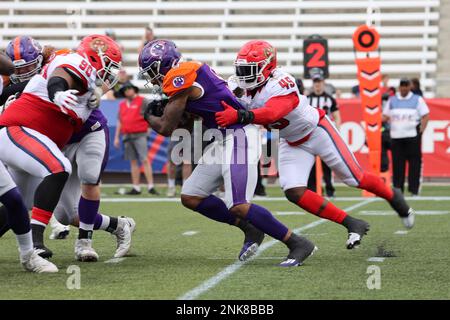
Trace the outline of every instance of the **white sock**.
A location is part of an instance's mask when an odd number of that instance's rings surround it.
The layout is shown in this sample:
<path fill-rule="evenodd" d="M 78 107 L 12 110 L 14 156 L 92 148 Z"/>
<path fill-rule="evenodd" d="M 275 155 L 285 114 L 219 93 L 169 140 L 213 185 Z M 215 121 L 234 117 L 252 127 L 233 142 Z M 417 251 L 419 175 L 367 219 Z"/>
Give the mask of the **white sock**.
<path fill-rule="evenodd" d="M 150 190 L 154 188 L 154 184 L 148 184 L 148 190 Z"/>
<path fill-rule="evenodd" d="M 168 187 L 170 188 L 174 188 L 175 186 L 175 179 L 170 179 L 169 177 L 168 182 Z"/>
<path fill-rule="evenodd" d="M 139 192 L 141 191 L 141 189 L 140 185 L 133 185 L 133 189 L 134 189 Z"/>
<path fill-rule="evenodd" d="M 33 245 L 31 229 L 30 231 L 24 234 L 19 234 L 21 235 L 16 234 L 16 236 L 17 242 L 19 246 L 19 250 L 21 254 L 23 254 L 28 252 L 31 250 L 33 250 Z"/>
<path fill-rule="evenodd" d="M 94 225 L 95 224 L 86 224 L 80 221 L 79 224 L 79 228 L 84 230 L 87 231 L 93 231 Z"/>
<path fill-rule="evenodd" d="M 102 214 L 101 217 L 102 215 L 102 222 L 99 229 L 102 230 L 106 230 L 108 227 L 110 223 L 110 217 Z"/>
<path fill-rule="evenodd" d="M 32 218 L 30 222 L 31 224 L 40 225 L 44 227 L 45 227 L 48 225 L 40 221 L 36 220 Z"/>

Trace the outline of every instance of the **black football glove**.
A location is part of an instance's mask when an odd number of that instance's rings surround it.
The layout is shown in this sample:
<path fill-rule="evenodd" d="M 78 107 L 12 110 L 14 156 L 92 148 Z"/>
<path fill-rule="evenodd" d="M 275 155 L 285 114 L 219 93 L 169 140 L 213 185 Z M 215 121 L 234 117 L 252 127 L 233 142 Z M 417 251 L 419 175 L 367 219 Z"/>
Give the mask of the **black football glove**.
<path fill-rule="evenodd" d="M 155 99 L 148 103 L 144 113 L 144 118 L 146 119 L 151 115 L 158 117 L 160 117 L 163 115 L 165 106 L 167 104 L 167 100 L 163 100 Z"/>

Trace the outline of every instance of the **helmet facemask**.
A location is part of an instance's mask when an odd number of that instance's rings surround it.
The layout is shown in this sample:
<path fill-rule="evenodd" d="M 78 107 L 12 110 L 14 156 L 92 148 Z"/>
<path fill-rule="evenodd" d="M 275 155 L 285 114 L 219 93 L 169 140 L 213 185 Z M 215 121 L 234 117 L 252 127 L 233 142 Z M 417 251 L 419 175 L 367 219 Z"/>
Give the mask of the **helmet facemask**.
<path fill-rule="evenodd" d="M 13 63 L 15 69 L 15 73 L 10 76 L 10 78 L 13 83 L 18 83 L 26 81 L 30 79 L 40 71 L 42 67 L 43 58 L 41 54 L 37 58 L 27 62 L 23 59 L 18 60 L 14 60 Z M 22 70 L 25 69 L 25 71 Z"/>
<path fill-rule="evenodd" d="M 263 73 L 270 61 L 271 57 L 267 58 L 267 59 L 260 62 L 248 62 L 244 59 L 237 59 L 234 64 L 235 66 L 235 76 L 239 84 L 239 87 L 250 90 L 261 85 L 267 80 Z"/>
<path fill-rule="evenodd" d="M 141 76 L 146 80 L 146 82 L 144 86 L 148 89 L 152 87 L 155 83 L 156 84 L 161 86 L 164 78 L 164 75 L 160 73 L 160 68 L 161 62 L 160 60 L 156 60 L 148 66 L 140 71 L 139 74 Z"/>
<path fill-rule="evenodd" d="M 106 55 L 102 51 L 99 47 L 98 51 L 98 55 L 101 60 L 102 66 L 101 70 L 97 70 L 97 78 L 111 90 L 117 83 L 119 79 L 119 72 L 121 68 L 121 63 L 118 63 L 112 60 Z"/>

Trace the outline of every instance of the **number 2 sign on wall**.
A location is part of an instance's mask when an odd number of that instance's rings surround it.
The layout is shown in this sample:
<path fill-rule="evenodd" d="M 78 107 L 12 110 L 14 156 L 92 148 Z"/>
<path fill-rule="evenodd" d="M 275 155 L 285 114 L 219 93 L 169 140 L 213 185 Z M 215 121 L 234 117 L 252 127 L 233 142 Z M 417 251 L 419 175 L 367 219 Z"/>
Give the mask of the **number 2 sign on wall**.
<path fill-rule="evenodd" d="M 311 75 L 309 71 L 313 68 L 317 68 L 322 69 L 325 78 L 328 78 L 329 74 L 328 67 L 329 63 L 328 56 L 328 50 L 327 39 L 323 38 L 318 35 L 312 35 L 305 39 L 303 43 L 303 56 L 304 74 L 304 78 L 309 79 Z"/>

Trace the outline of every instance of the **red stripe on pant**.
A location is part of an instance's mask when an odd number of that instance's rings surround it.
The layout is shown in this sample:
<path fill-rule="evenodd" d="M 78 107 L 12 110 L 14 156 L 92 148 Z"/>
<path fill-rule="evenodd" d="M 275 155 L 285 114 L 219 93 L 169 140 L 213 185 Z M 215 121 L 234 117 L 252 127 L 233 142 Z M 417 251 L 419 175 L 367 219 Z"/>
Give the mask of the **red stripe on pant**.
<path fill-rule="evenodd" d="M 332 125 L 327 117 L 325 117 L 320 120 L 319 125 L 322 128 L 327 131 L 334 143 L 337 148 L 339 153 L 354 177 L 357 181 L 359 185 L 359 183 L 363 177 L 364 172 L 354 157 L 353 153 L 349 149 L 346 143 L 342 138 L 336 128 Z"/>
<path fill-rule="evenodd" d="M 387 201 L 391 201 L 393 197 L 393 191 L 385 185 L 381 178 L 371 173 L 364 171 L 359 165 L 345 142 L 327 118 L 325 116 L 318 124 L 329 133 L 345 163 L 354 176 L 358 183 L 358 188 L 371 192 L 378 196 L 387 200 Z"/>
<path fill-rule="evenodd" d="M 13 143 L 38 161 L 47 168 L 50 173 L 55 173 L 64 172 L 65 170 L 60 160 L 51 152 L 47 146 L 36 137 L 27 132 L 23 128 L 16 126 L 8 127 L 9 136 Z"/>

